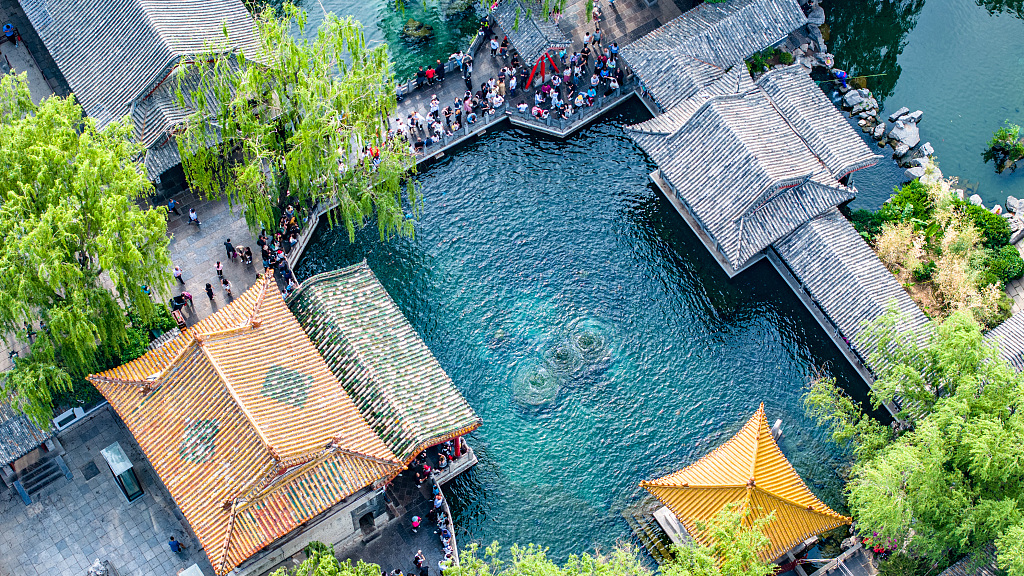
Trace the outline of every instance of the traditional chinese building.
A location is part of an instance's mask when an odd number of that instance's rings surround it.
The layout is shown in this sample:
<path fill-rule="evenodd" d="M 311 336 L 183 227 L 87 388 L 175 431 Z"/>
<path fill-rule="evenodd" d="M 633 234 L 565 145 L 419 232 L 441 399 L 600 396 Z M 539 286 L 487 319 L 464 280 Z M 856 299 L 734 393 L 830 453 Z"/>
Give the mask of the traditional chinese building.
<path fill-rule="evenodd" d="M 130 363 L 89 377 L 128 427 L 184 516 L 218 574 L 262 572 L 308 543 L 310 530 L 325 529 L 334 544 L 361 536 L 360 525 L 383 525 L 388 515 L 381 487 L 404 469 L 409 452 L 465 433 L 479 425 L 479 420 L 447 379 L 432 387 L 417 378 L 403 379 L 402 368 L 417 368 L 392 355 L 368 357 L 357 348 L 323 350 L 334 366 L 356 366 L 369 374 L 394 374 L 391 385 L 404 388 L 411 397 L 440 393 L 461 401 L 462 411 L 450 421 L 448 412 L 431 417 L 432 427 L 425 437 L 408 431 L 397 435 L 415 444 L 399 441 L 376 421 L 369 423 L 364 414 L 388 413 L 390 426 L 418 430 L 417 406 L 402 403 L 403 412 L 394 414 L 394 404 L 365 392 L 372 384 L 344 386 L 281 296 L 272 277 L 263 279 L 226 306 L 167 343 Z M 400 332 L 406 339 L 396 342 L 420 355 L 426 347 L 396 309 L 386 329 Z M 324 341 L 375 339 L 379 326 L 368 316 L 342 336 L 323 330 Z M 388 298 L 379 284 L 362 297 Z M 356 274 L 376 284 L 368 268 Z M 329 303 L 321 303 L 324 316 L 332 314 Z M 401 459 L 390 446 L 404 447 Z M 296 298 L 300 303 L 312 297 L 307 293 Z M 389 297 L 383 307 L 395 306 Z"/>
<path fill-rule="evenodd" d="M 851 522 L 850 518 L 836 513 L 814 496 L 780 450 L 767 423 L 763 403 L 758 410 L 733 438 L 696 462 L 674 473 L 655 480 L 642 482 L 641 485 L 668 507 L 685 529 L 689 537 L 705 545 L 710 544 L 708 533 L 696 527 L 698 523 L 707 522 L 728 504 L 738 503 L 741 511 L 748 514 L 743 521 L 746 526 L 774 512 L 774 519 L 763 529 L 771 544 L 758 553 L 764 561 L 776 561 L 785 557 L 788 552 L 808 538 Z"/>
<path fill-rule="evenodd" d="M 368 266 L 364 263 L 309 278 L 288 300 L 290 308 L 346 392 L 355 402 L 369 424 L 398 458 L 406 464 L 426 448 L 468 433 L 480 425 L 480 420 Z"/>
<path fill-rule="evenodd" d="M 178 81 L 175 75 L 180 62 L 211 52 L 235 53 L 243 51 L 250 55 L 260 50 L 254 20 L 241 0 L 94 0 L 87 2 L 75 0 L 19 0 L 30 22 L 84 110 L 101 127 L 130 115 L 137 139 L 147 148 L 144 160 L 150 179 L 157 179 L 168 169 L 180 163 L 177 145 L 171 132 L 172 127 L 185 119 L 191 110 L 181 107 L 176 96 Z"/>
<path fill-rule="evenodd" d="M 900 314 L 899 330 L 915 334 L 929 320 L 838 209 L 856 196 L 849 175 L 880 160 L 800 65 L 774 69 L 752 80 L 743 60 L 756 52 L 779 43 L 809 22 L 796 0 L 737 0 L 726 3 L 704 3 L 622 49 L 622 54 L 635 71 L 659 113 L 653 119 L 627 128 L 628 133 L 660 167 L 650 177 L 730 278 L 765 258 L 773 265 L 851 365 L 869 386 L 882 368 L 872 356 L 876 342 L 862 336 L 866 323 L 897 307 Z"/>

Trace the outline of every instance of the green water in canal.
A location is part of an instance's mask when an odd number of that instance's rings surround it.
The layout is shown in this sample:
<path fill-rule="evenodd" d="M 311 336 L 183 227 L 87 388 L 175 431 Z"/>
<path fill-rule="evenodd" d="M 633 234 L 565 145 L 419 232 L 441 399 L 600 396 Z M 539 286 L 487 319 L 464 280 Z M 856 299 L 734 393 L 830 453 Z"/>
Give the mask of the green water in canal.
<path fill-rule="evenodd" d="M 839 471 L 845 460 L 803 414 L 800 395 L 816 367 L 856 385 L 855 375 L 767 262 L 729 282 L 674 210 L 647 181 L 652 165 L 622 132 L 621 123 L 642 120 L 645 113 L 637 105 L 561 143 L 511 129 L 492 132 L 419 174 L 425 202 L 415 240 L 381 243 L 373 226 L 360 232 L 353 246 L 343 230 L 319 229 L 296 271 L 299 277 L 366 260 L 485 423 L 471 438 L 481 463 L 452 484 L 450 497 L 463 541 L 535 542 L 550 546 L 555 556 L 612 544 L 629 533 L 619 511 L 643 496 L 636 483 L 682 466 L 726 440 L 764 401 L 769 418 L 785 421 L 783 448 L 814 491 L 832 506 L 841 507 Z"/>
<path fill-rule="evenodd" d="M 635 106 L 622 111 L 562 143 L 516 130 L 493 131 L 419 174 L 425 201 L 415 240 L 380 243 L 373 227 L 360 232 L 354 245 L 342 231 L 319 229 L 297 270 L 300 279 L 365 258 L 485 423 L 471 438 L 480 465 L 451 484 L 450 497 L 462 541 L 536 542 L 548 546 L 557 558 L 629 537 L 620 511 L 644 496 L 636 482 L 674 470 L 705 453 L 734 433 L 763 400 L 770 419 L 784 419 L 783 450 L 818 497 L 842 510 L 840 471 L 847 460 L 803 414 L 800 396 L 813 371 L 822 370 L 859 393 L 861 383 L 771 267 L 763 263 L 728 281 L 675 212 L 648 183 L 650 160 L 621 133 L 620 124 L 643 120 L 645 112 Z M 933 143 L 944 172 L 975 182 L 988 205 L 1003 202 L 1007 193 L 1022 197 L 1022 174 L 997 175 L 980 158 L 987 137 L 1006 119 L 1024 123 L 1024 21 L 1012 13 L 994 14 L 968 0 L 831 0 L 826 7 L 830 29 L 829 47 L 839 65 L 856 74 L 887 74 L 868 81 L 889 110 L 904 106 L 925 111 L 921 137 Z M 472 13 L 446 22 L 433 4 L 408 5 L 404 15 L 383 1 L 323 0 L 325 10 L 354 15 L 366 24 L 370 41 L 389 43 L 400 77 L 469 43 L 477 21 Z M 875 207 L 884 201 L 902 170 L 888 162 L 856 175 L 857 207 Z M 432 25 L 439 34 L 433 41 L 414 44 L 401 39 L 400 28 L 409 15 Z M 322 12 L 319 4 L 305 1 L 314 23 Z"/>

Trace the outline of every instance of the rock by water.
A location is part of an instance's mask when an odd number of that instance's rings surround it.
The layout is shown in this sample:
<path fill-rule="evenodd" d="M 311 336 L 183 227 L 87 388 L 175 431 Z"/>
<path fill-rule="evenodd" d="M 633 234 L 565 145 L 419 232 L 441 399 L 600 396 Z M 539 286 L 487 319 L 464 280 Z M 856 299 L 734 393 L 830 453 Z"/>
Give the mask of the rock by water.
<path fill-rule="evenodd" d="M 425 40 L 429 38 L 434 34 L 432 26 L 423 23 L 410 18 L 403 27 L 403 35 L 414 40 Z"/>
<path fill-rule="evenodd" d="M 917 145 L 920 141 L 920 135 L 918 127 L 915 123 L 904 123 L 897 121 L 896 126 L 889 132 L 889 138 L 897 141 L 911 148 Z"/>
<path fill-rule="evenodd" d="M 843 104 L 847 107 L 853 108 L 865 100 L 865 98 L 861 95 L 859 91 L 849 91 L 843 99 Z"/>
<path fill-rule="evenodd" d="M 1007 197 L 1005 204 L 1008 211 L 1016 213 L 1016 212 L 1020 211 L 1021 207 L 1020 201 L 1015 197 L 1011 195 Z"/>
<path fill-rule="evenodd" d="M 911 180 L 918 179 L 924 176 L 926 172 L 926 168 L 919 166 L 915 166 L 908 169 L 904 172 L 904 176 L 906 180 Z"/>
<path fill-rule="evenodd" d="M 902 107 L 890 115 L 888 119 L 891 122 L 895 122 L 899 118 L 904 115 L 910 112 L 909 108 L 905 107 Z"/>

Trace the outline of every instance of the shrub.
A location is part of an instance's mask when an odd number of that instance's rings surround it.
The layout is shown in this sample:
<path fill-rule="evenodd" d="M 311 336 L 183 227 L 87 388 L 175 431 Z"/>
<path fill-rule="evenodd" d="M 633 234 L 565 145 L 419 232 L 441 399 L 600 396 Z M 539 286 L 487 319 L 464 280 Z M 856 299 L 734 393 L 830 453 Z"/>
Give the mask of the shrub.
<path fill-rule="evenodd" d="M 121 363 L 129 362 L 143 355 L 147 350 L 149 342 L 149 335 L 144 329 L 132 327 L 127 330 L 127 340 L 120 354 Z"/>
<path fill-rule="evenodd" d="M 997 173 L 1001 173 L 1008 167 L 1014 172 L 1018 160 L 1024 158 L 1024 141 L 1020 141 L 1020 126 L 1007 122 L 1005 126 L 1000 128 L 996 131 L 982 155 L 985 162 L 994 161 Z"/>
<path fill-rule="evenodd" d="M 1011 233 L 1008 221 L 1000 215 L 994 214 L 983 207 L 965 203 L 962 208 L 964 214 L 970 219 L 981 234 L 982 243 L 987 248 L 994 250 L 999 249 L 1008 244 Z"/>
<path fill-rule="evenodd" d="M 894 190 L 894 195 L 882 207 L 878 213 L 884 222 L 893 222 L 905 220 L 908 216 L 921 221 L 929 220 L 934 208 L 933 203 L 929 195 L 929 188 L 925 185 L 916 180 Z"/>
<path fill-rule="evenodd" d="M 855 229 L 869 240 L 878 236 L 881 232 L 884 221 L 878 213 L 863 209 L 859 209 L 850 214 L 849 218 Z"/>
<path fill-rule="evenodd" d="M 912 258 L 915 251 L 913 246 L 914 236 L 913 226 L 909 223 L 888 223 L 884 225 L 882 233 L 876 239 L 876 251 L 880 259 L 892 270 L 897 271 L 896 268 L 908 268 L 907 263 Z"/>
<path fill-rule="evenodd" d="M 1024 276 L 1024 260 L 1015 246 L 1010 245 L 1006 245 L 995 251 L 987 267 L 990 272 L 1004 285 L 1011 281 Z"/>
<path fill-rule="evenodd" d="M 913 271 L 913 280 L 916 282 L 922 282 L 930 280 L 937 269 L 937 265 L 933 260 L 919 264 Z"/>
<path fill-rule="evenodd" d="M 177 324 L 171 315 L 171 312 L 166 304 L 156 304 L 154 316 L 145 322 L 134 310 L 128 310 L 128 318 L 129 322 L 132 327 L 141 329 L 147 332 L 154 330 L 163 333 L 175 328 Z"/>
<path fill-rule="evenodd" d="M 878 564 L 878 576 L 923 576 L 928 573 L 930 567 L 928 562 L 919 558 L 913 557 L 903 553 L 896 553 Z"/>
<path fill-rule="evenodd" d="M 980 272 L 979 273 L 976 280 L 976 284 L 980 289 L 990 285 L 995 285 L 1000 286 L 1001 284 L 999 277 L 994 272 L 989 269 L 987 269 Z"/>
<path fill-rule="evenodd" d="M 779 60 L 781 64 L 786 65 L 791 65 L 794 61 L 794 56 L 788 52 L 782 51 L 779 55 Z"/>
<path fill-rule="evenodd" d="M 156 319 L 150 329 L 155 329 L 161 332 L 167 332 L 177 327 L 177 323 L 172 316 L 169 307 L 165 304 L 158 304 L 156 307 Z"/>

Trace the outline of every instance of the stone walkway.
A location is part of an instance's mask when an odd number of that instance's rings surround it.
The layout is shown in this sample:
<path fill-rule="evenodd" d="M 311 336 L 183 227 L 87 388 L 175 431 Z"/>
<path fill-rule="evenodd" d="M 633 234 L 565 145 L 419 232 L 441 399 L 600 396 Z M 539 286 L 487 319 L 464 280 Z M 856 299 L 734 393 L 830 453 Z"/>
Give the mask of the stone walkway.
<path fill-rule="evenodd" d="M 92 418 L 62 433 L 59 437 L 67 452 L 63 457 L 73 474 L 73 480 L 60 479 L 33 496 L 34 503 L 26 507 L 10 490 L 0 493 L 0 568 L 0 576 L 83 575 L 95 559 L 109 560 L 122 576 L 171 576 L 193 563 L 198 563 L 204 574 L 213 574 L 212 567 L 178 515 L 177 508 L 132 437 L 110 410 L 103 408 Z M 132 462 L 145 494 L 129 504 L 120 491 L 100 451 L 117 441 Z M 170 551 L 167 542 L 171 534 L 188 546 L 187 553 L 180 556 Z"/>
<path fill-rule="evenodd" d="M 1024 309 L 1024 277 L 1008 283 L 1006 287 L 1006 293 L 1013 299 L 1012 312 L 1017 313 Z M 1015 245 L 1024 258 L 1024 240 L 1021 240 Z"/>

